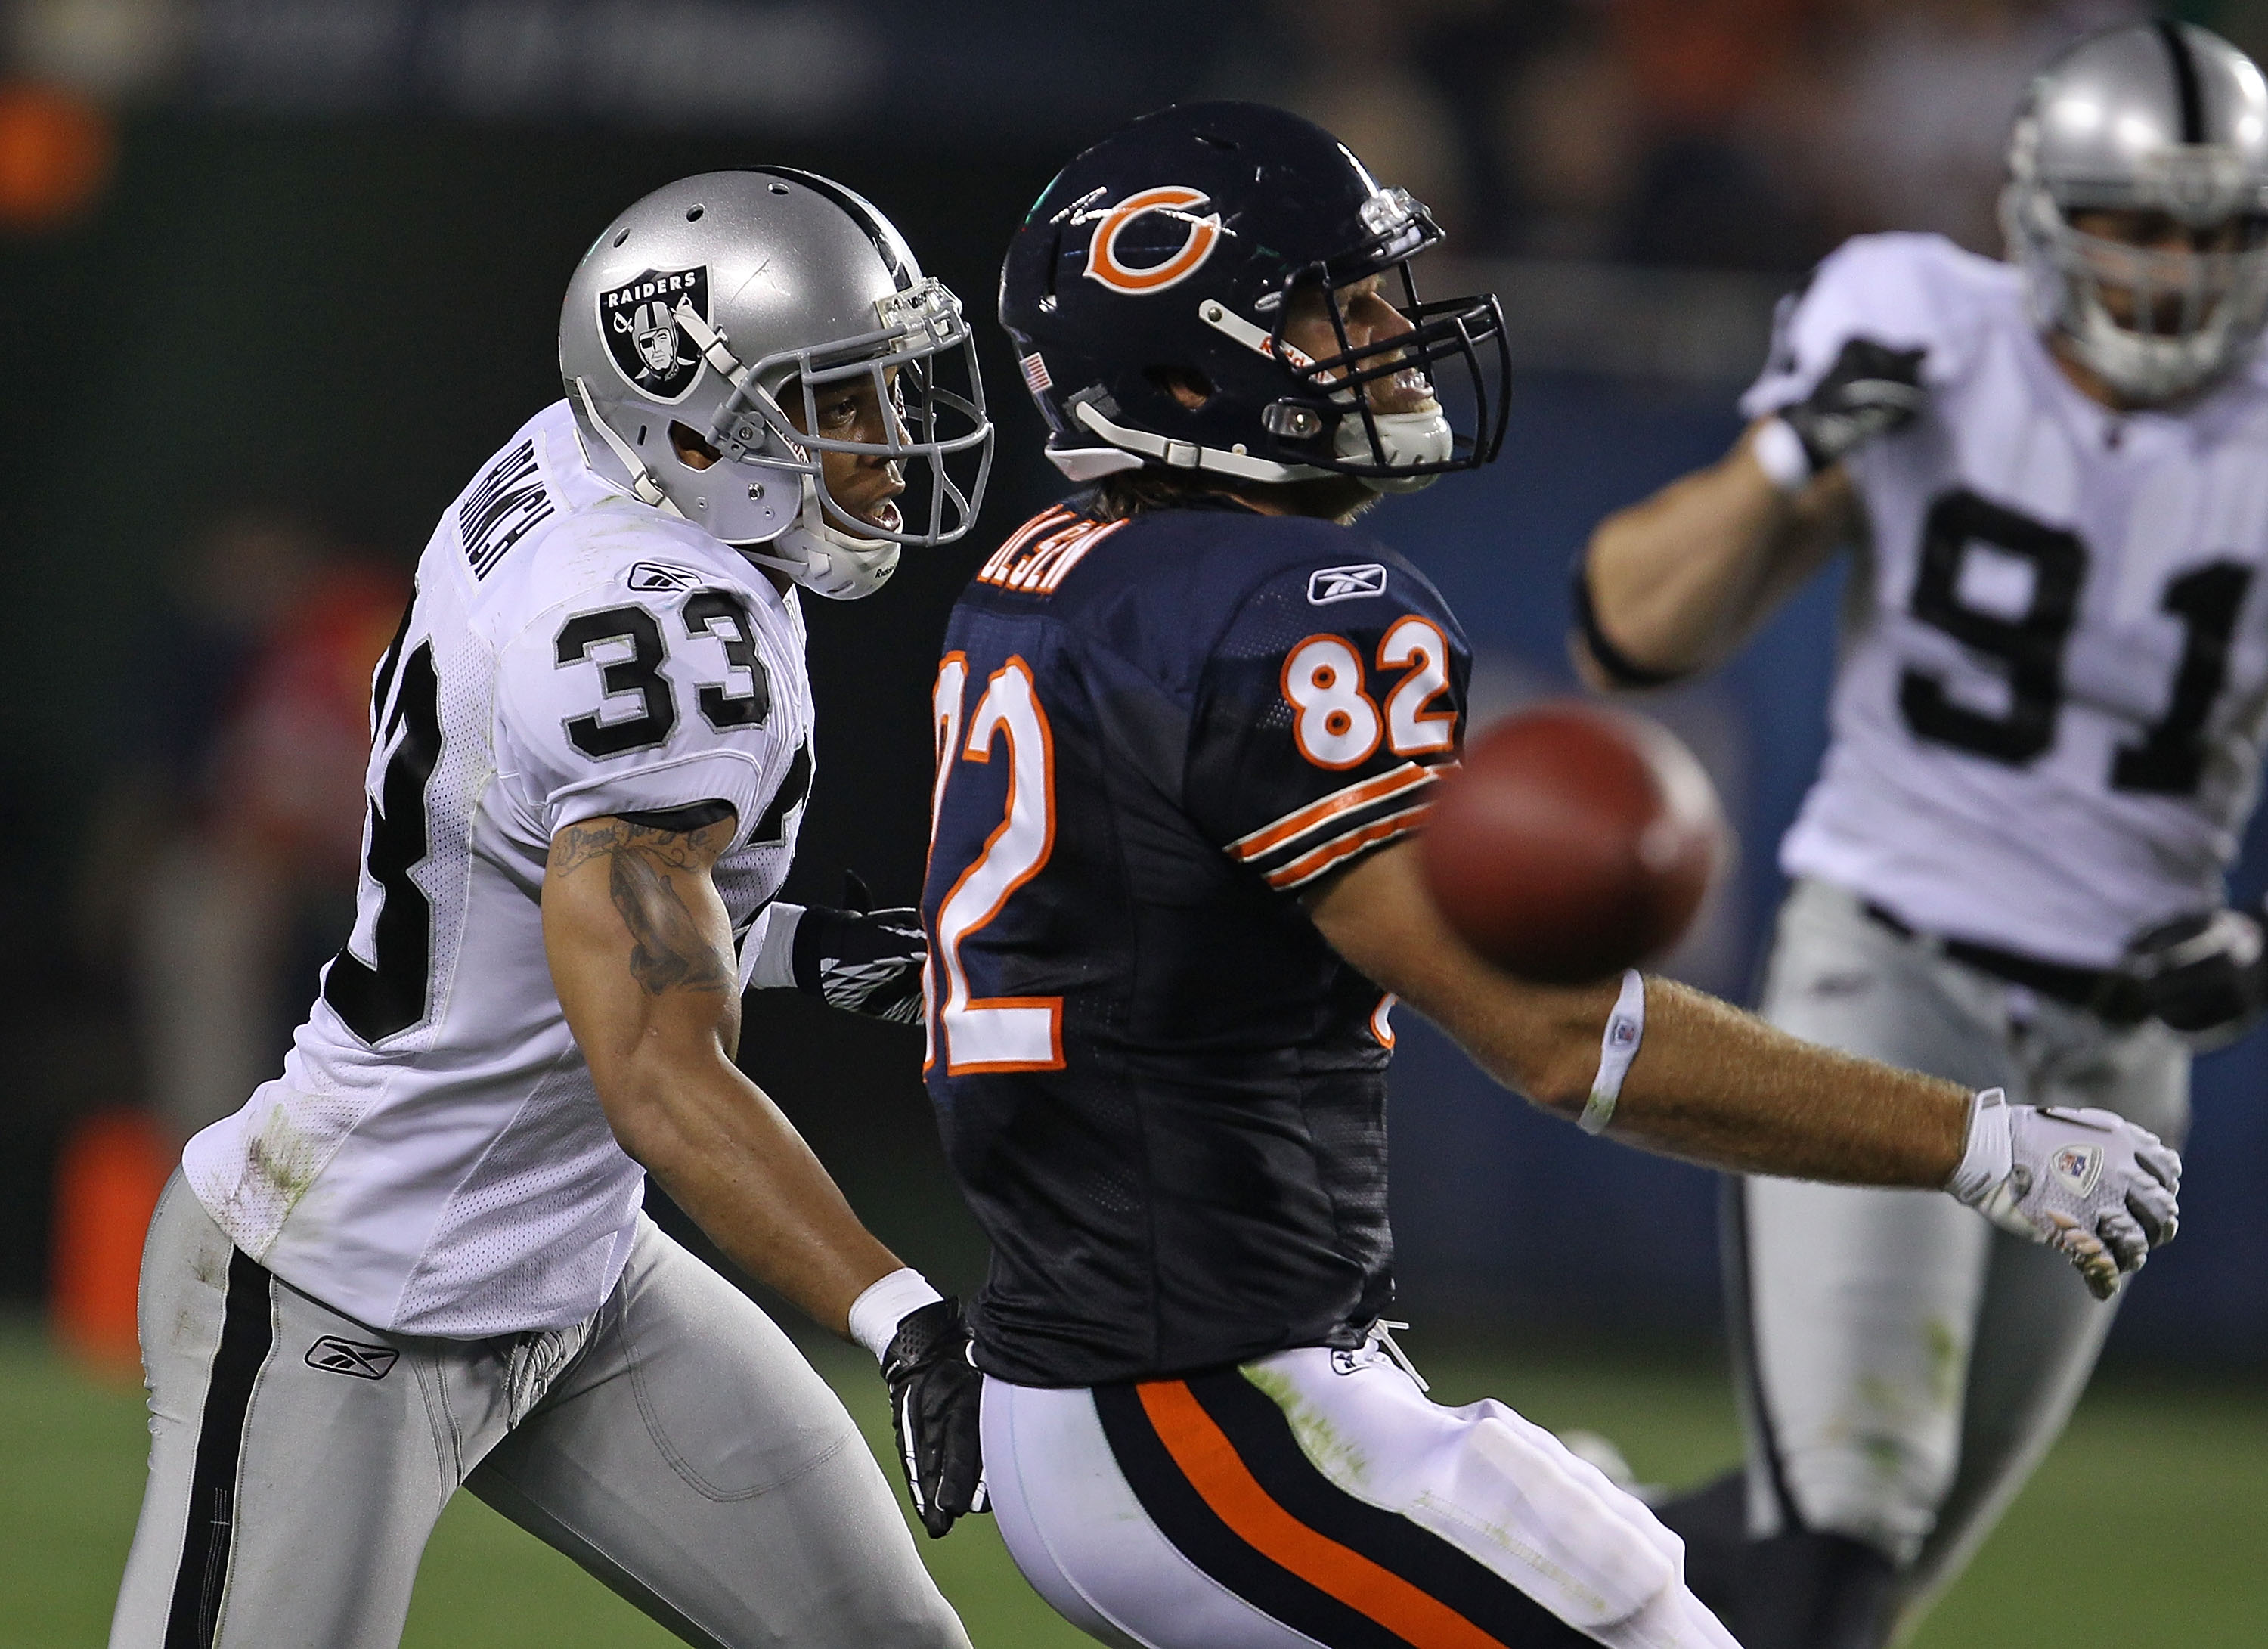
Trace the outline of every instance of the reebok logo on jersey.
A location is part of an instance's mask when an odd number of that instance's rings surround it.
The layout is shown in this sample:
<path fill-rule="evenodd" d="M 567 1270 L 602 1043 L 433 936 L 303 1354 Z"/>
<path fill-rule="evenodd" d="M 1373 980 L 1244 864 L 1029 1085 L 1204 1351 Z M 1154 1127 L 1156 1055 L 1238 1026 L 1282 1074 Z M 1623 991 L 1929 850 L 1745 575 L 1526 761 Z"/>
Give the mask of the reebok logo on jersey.
<path fill-rule="evenodd" d="M 328 1335 L 319 1339 L 306 1354 L 305 1361 L 313 1368 L 374 1381 L 383 1379 L 398 1360 L 399 1351 L 387 1346 L 354 1343 Z"/>
<path fill-rule="evenodd" d="M 704 322 L 711 319 L 708 269 L 702 267 L 672 271 L 644 270 L 623 284 L 597 294 L 596 320 L 618 372 L 632 387 L 653 400 L 667 402 L 680 401 L 689 393 L 702 369 L 703 358 L 673 316 L 679 303 L 688 303 Z"/>
<path fill-rule="evenodd" d="M 2084 1197 L 2092 1192 L 2100 1178 L 2104 1159 L 2101 1146 L 2068 1145 L 2056 1150 L 2051 1159 L 2051 1167 L 2057 1180 L 2076 1196 Z"/>
<path fill-rule="evenodd" d="M 1381 596 L 1386 593 L 1387 568 L 1376 563 L 1316 570 L 1310 576 L 1307 598 L 1311 605 L 1325 605 L 1338 601 Z"/>
<path fill-rule="evenodd" d="M 628 576 L 628 587 L 633 592 L 655 592 L 694 589 L 703 582 L 698 575 L 689 571 L 660 563 L 641 562 L 633 565 Z"/>

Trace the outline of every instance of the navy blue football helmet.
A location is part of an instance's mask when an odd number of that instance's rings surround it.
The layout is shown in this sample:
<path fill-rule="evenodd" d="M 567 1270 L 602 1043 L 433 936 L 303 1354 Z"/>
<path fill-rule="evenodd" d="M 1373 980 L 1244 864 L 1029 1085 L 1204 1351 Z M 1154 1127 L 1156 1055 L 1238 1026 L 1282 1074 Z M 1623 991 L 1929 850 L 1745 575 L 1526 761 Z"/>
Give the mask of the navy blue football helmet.
<path fill-rule="evenodd" d="M 1041 195 L 1010 247 L 1003 269 L 1000 313 L 1049 431 L 1048 456 L 1074 481 L 1148 465 L 1267 482 L 1351 475 L 1380 491 L 1415 490 L 1447 471 L 1476 467 L 1494 459 L 1503 440 L 1510 357 L 1498 303 L 1492 294 L 1420 304 L 1408 261 L 1442 238 L 1430 214 L 1403 189 L 1381 186 L 1329 132 L 1282 110 L 1244 102 L 1178 106 L 1140 118 L 1075 158 Z M 1389 270 L 1399 271 L 1408 333 L 1354 348 L 1337 290 Z M 1443 411 L 1376 413 L 1364 386 L 1416 369 L 1437 385 L 1443 367 L 1456 368 L 1470 389 L 1457 431 Z M 1323 295 L 1340 349 L 1314 359 L 1283 337 L 1288 297 L 1304 284 Z M 1206 397 L 1194 408 L 1172 393 L 1178 383 Z"/>

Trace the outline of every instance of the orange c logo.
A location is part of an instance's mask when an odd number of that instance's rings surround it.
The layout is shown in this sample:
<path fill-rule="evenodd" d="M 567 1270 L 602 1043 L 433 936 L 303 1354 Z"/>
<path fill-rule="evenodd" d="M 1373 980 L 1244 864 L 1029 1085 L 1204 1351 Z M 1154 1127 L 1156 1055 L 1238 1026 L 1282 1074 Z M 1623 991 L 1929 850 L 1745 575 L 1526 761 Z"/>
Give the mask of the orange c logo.
<path fill-rule="evenodd" d="M 1204 192 L 1177 186 L 1161 186 L 1143 190 L 1117 203 L 1104 215 L 1094 234 L 1086 274 L 1114 291 L 1130 296 L 1155 292 L 1180 282 L 1198 269 L 1213 251 L 1221 232 L 1219 213 L 1193 217 L 1189 210 L 1208 202 Z M 1188 234 L 1182 245 L 1160 264 L 1138 269 L 1122 264 L 1116 254 L 1116 238 L 1134 219 L 1152 211 L 1167 211 L 1187 225 Z"/>

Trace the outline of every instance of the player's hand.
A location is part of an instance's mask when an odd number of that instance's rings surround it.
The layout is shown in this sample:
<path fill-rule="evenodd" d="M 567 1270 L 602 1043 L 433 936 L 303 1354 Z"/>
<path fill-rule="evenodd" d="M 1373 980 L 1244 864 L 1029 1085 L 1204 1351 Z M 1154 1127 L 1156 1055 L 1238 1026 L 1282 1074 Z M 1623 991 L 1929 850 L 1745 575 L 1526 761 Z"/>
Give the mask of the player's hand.
<path fill-rule="evenodd" d="M 2135 1009 L 2181 1032 L 2221 1042 L 2243 1034 L 2268 1005 L 2268 951 L 2259 917 L 2226 909 L 2185 915 L 2146 931 L 2132 942 L 2118 968 L 2119 988 Z"/>
<path fill-rule="evenodd" d="M 1779 417 L 1797 437 L 1814 475 L 1829 467 L 1861 443 L 1904 426 L 1922 409 L 1927 397 L 1919 382 L 1925 350 L 1896 350 L 1870 338 L 1854 337 L 1846 341 L 1837 358 L 1805 401 L 1781 410 Z"/>
<path fill-rule="evenodd" d="M 792 947 L 792 966 L 797 989 L 821 997 L 831 1006 L 895 1023 L 921 1024 L 925 1014 L 921 975 L 927 952 L 917 910 L 909 907 L 871 910 L 864 885 L 851 873 L 846 876 L 846 909 L 815 906 L 805 908 L 796 927 Z"/>
<path fill-rule="evenodd" d="M 2056 1247 L 2072 1262 L 2097 1298 L 2111 1298 L 2125 1276 L 2141 1268 L 2151 1248 L 2171 1240 L 2177 1229 L 2181 1159 L 2151 1132 L 2105 1109 L 2007 1106 L 1998 1089 L 1980 1095 L 1972 1116 L 1968 1154 L 1948 1189 L 2013 1233 Z"/>
<path fill-rule="evenodd" d="M 883 1358 L 882 1371 L 890 1390 L 894 1429 L 917 1514 L 931 1537 L 943 1536 L 959 1516 L 989 1509 L 983 1469 L 979 1422 L 983 1377 L 970 1359 L 971 1338 L 959 1299 L 948 1298 L 918 1307 L 902 1319 Z"/>

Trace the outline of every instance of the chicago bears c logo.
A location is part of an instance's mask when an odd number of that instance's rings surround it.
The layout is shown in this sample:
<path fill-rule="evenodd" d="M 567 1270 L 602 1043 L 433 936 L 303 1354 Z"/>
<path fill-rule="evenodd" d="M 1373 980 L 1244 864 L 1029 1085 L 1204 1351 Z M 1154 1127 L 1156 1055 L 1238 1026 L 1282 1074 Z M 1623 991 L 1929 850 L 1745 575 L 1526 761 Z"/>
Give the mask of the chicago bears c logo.
<path fill-rule="evenodd" d="M 1100 220 L 1092 241 L 1085 274 L 1113 291 L 1127 296 L 1155 292 L 1182 281 L 1203 265 L 1215 247 L 1222 232 L 1220 217 L 1216 211 L 1197 217 L 1192 210 L 1209 202 L 1204 192 L 1179 186 L 1159 186 L 1138 192 L 1112 207 Z M 1140 267 L 1128 265 L 1118 255 L 1118 241 L 1130 226 L 1151 213 L 1175 221 L 1184 232 L 1181 244 L 1159 262 Z"/>

